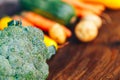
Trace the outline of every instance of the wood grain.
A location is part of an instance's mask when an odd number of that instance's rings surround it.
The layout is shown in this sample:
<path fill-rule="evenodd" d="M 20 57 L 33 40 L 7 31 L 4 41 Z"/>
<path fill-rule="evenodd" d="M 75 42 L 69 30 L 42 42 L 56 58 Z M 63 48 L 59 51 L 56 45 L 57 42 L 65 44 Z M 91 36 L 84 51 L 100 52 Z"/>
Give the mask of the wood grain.
<path fill-rule="evenodd" d="M 106 18 L 106 20 L 103 24 L 102 28 L 99 30 L 99 34 L 97 38 L 93 41 L 89 43 L 86 43 L 78 42 L 76 38 L 75 37 L 70 39 L 70 43 L 57 51 L 56 55 L 52 57 L 52 59 L 48 61 L 50 73 L 48 79 L 49 80 L 120 80 L 120 21 L 119 23 L 120 15 L 120 11 L 108 11 L 104 13 L 112 20 L 109 22 L 108 23 Z M 105 17 L 104 15 L 103 18 Z M 103 20 L 105 21 L 105 19 Z"/>

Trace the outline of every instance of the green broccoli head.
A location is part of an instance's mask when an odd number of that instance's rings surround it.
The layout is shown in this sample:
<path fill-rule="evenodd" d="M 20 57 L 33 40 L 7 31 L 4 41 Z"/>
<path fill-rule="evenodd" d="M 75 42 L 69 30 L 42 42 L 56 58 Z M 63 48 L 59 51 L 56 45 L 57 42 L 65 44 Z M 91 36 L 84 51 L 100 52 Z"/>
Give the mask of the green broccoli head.
<path fill-rule="evenodd" d="M 48 66 L 46 62 L 47 59 L 50 59 L 53 54 L 55 54 L 55 48 L 53 46 L 47 47 L 46 46 L 43 41 L 44 39 L 44 35 L 42 31 L 34 27 L 22 27 L 21 23 L 18 21 L 12 21 L 8 24 L 10 25 L 2 31 L 0 31 L 0 80 L 45 80 L 47 77 L 49 72 L 48 70 Z"/>

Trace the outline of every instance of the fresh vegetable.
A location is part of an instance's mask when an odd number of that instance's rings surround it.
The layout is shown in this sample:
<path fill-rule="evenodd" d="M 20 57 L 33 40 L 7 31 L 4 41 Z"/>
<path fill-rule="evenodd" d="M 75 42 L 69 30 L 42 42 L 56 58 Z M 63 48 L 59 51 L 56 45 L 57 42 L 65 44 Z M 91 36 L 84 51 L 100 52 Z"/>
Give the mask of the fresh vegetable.
<path fill-rule="evenodd" d="M 46 35 L 44 35 L 44 41 L 47 47 L 52 46 L 52 45 L 55 46 L 56 50 L 58 47 L 58 46 L 56 42 L 52 39 L 50 38 Z M 14 15 L 12 18 L 16 20 L 21 20 L 23 24 L 23 26 L 33 26 L 33 24 L 32 24 L 24 18 L 22 16 Z"/>
<path fill-rule="evenodd" d="M 0 21 L 0 30 L 3 30 L 6 26 L 7 28 L 7 23 L 12 20 L 9 16 L 4 16 L 6 17 L 2 17 Z"/>
<path fill-rule="evenodd" d="M 89 2 L 93 3 L 102 4 L 109 8 L 110 9 L 116 10 L 120 9 L 120 1 L 118 0 L 83 0 L 81 1 Z"/>
<path fill-rule="evenodd" d="M 83 20 L 81 21 L 76 25 L 75 30 L 75 34 L 78 39 L 83 42 L 89 42 L 93 40 L 97 37 L 98 33 L 98 29 L 94 23 L 94 22 L 87 20 Z"/>
<path fill-rule="evenodd" d="M 18 15 L 14 15 L 13 17 L 12 15 L 12 19 L 17 20 L 21 20 L 23 26 L 35 26 L 32 24 L 24 18 L 22 16 Z"/>
<path fill-rule="evenodd" d="M 0 66 L 0 80 L 46 80 L 47 77 L 49 72 L 48 71 L 48 66 L 46 62 L 46 59 L 50 59 L 50 58 L 54 53 L 55 55 L 55 48 L 52 46 L 46 47 L 43 41 L 44 38 L 43 33 L 42 31 L 34 27 L 23 27 L 19 21 L 10 21 L 8 27 L 1 31 L 0 32 Z"/>
<path fill-rule="evenodd" d="M 68 36 L 69 37 L 70 37 L 72 33 L 71 32 L 71 31 L 64 26 L 55 22 L 41 16 L 35 13 L 31 12 L 24 12 L 23 11 L 22 16 L 32 23 L 33 24 L 37 26 L 39 28 L 45 31 L 48 31 L 49 36 L 59 44 L 61 44 L 65 43 L 65 42 Z"/>
<path fill-rule="evenodd" d="M 81 10 L 77 8 L 76 9 L 76 13 L 79 18 L 80 16 L 80 18 L 92 13 L 94 13 L 92 11 L 88 10 L 81 9 Z"/>
<path fill-rule="evenodd" d="M 53 46 L 51 45 L 55 46 L 56 49 L 58 49 L 58 46 L 56 42 L 52 39 L 46 35 L 44 35 L 44 41 L 47 47 L 48 46 Z"/>
<path fill-rule="evenodd" d="M 25 19 L 21 16 L 17 15 L 15 15 L 11 18 L 10 16 L 9 18 L 10 20 L 14 19 L 15 20 L 21 20 L 21 21 L 24 27 L 25 26 L 33 26 L 33 24 L 32 24 Z M 58 48 L 57 43 L 53 40 L 49 38 L 49 37 L 45 35 L 44 37 L 44 41 L 46 45 L 46 46 L 50 46 L 54 45 L 56 49 Z M 6 26 L 4 26 L 8 24 L 6 23 L 4 23 L 3 28 L 7 27 Z M 4 22 L 6 22 L 6 19 L 3 19 L 5 20 L 1 20 Z M 8 16 L 7 15 L 7 17 L 8 17 Z"/>
<path fill-rule="evenodd" d="M 19 0 L 21 4 L 21 5 L 24 9 L 33 11 L 43 16 L 58 22 L 65 25 L 71 23 L 69 22 L 73 21 L 74 18 L 75 20 L 76 15 L 73 7 L 70 5 L 60 0 Z"/>
<path fill-rule="evenodd" d="M 93 14 L 89 14 L 85 16 L 81 19 L 87 20 L 94 23 L 98 29 L 102 26 L 102 19 L 97 15 Z"/>
<path fill-rule="evenodd" d="M 65 42 L 67 38 L 67 37 L 62 27 L 61 28 L 59 24 L 54 25 L 51 29 L 50 29 L 48 33 L 50 34 L 48 35 L 58 43 L 61 44 L 65 43 Z"/>
<path fill-rule="evenodd" d="M 37 27 L 43 30 L 44 31 L 48 31 L 52 28 L 54 27 L 52 26 L 56 26 L 54 25 L 59 24 L 59 27 L 63 28 L 64 32 L 66 33 L 67 37 L 70 37 L 72 34 L 70 30 L 66 27 L 64 25 L 60 25 L 60 24 L 48 19 L 41 16 L 40 15 L 33 12 L 23 12 L 22 15 L 24 18 L 33 24 Z M 56 33 L 59 34 L 59 33 L 60 32 Z"/>
<path fill-rule="evenodd" d="M 48 47 L 53 45 L 53 47 L 54 45 L 57 50 L 58 46 L 56 42 L 52 39 L 50 38 L 46 35 L 44 35 L 44 41 L 46 46 Z M 32 24 L 24 18 L 22 16 L 14 15 L 12 18 L 16 20 L 21 20 L 24 27 L 25 26 L 33 26 L 33 24 Z"/>
<path fill-rule="evenodd" d="M 91 12 L 95 14 L 100 15 L 105 8 L 103 5 L 99 4 L 86 3 L 82 1 L 78 0 L 62 0 L 65 2 L 73 6 L 74 6 L 77 16 L 81 16 L 79 17 L 87 15 L 87 13 Z"/>

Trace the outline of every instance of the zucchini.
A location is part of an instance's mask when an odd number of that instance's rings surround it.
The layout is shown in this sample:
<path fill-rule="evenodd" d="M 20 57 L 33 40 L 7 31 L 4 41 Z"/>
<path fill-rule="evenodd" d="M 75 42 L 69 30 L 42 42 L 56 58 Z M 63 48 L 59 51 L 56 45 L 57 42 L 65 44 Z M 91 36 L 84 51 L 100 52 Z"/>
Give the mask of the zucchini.
<path fill-rule="evenodd" d="M 60 23 L 65 25 L 69 24 L 72 20 L 76 18 L 76 16 L 74 8 L 70 5 L 60 0 L 20 0 L 20 3 L 23 8 L 27 10 L 33 11 L 45 17 Z"/>

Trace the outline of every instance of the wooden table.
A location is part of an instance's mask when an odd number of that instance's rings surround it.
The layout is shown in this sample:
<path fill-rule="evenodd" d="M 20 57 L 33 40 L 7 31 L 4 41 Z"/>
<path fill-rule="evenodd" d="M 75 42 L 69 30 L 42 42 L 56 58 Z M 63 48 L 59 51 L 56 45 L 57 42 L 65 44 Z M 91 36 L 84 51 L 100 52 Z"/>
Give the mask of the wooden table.
<path fill-rule="evenodd" d="M 107 11 L 102 15 L 103 21 L 103 26 L 100 28 L 98 37 L 92 42 L 88 43 L 84 43 L 77 41 L 77 40 L 74 36 L 69 40 L 69 44 L 68 44 L 62 48 L 57 51 L 56 55 L 52 57 L 52 59 L 48 61 L 48 63 L 50 67 L 50 73 L 48 79 L 49 80 L 120 80 L 120 11 Z"/>
<path fill-rule="evenodd" d="M 120 11 L 109 11 L 109 10 L 105 12 L 104 13 L 102 16 L 103 22 L 103 26 L 100 28 L 98 37 L 93 41 L 89 43 L 83 43 L 77 40 L 75 36 L 74 35 L 68 40 L 68 44 L 63 47 L 57 51 L 56 55 L 55 55 L 48 61 L 50 73 L 49 74 L 48 80 L 120 80 Z M 13 13 L 18 12 L 21 10 L 18 6 L 20 6 L 16 4 L 11 4 L 7 5 L 0 5 L 0 17 L 6 14 L 12 15 Z M 74 28 L 72 24 L 71 26 L 71 30 L 74 30 Z"/>

